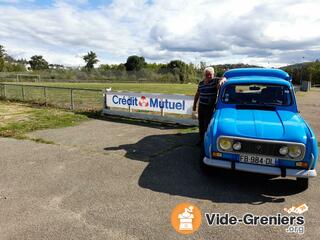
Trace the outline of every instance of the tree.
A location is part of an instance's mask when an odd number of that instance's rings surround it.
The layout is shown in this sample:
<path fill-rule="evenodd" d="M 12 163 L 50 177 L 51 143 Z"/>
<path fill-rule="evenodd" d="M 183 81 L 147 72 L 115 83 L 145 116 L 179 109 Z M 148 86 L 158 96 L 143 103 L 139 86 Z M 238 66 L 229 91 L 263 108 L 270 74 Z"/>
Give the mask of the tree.
<path fill-rule="evenodd" d="M 308 68 L 310 79 L 314 84 L 319 83 L 320 83 L 320 63 L 317 59 L 315 62 L 311 63 L 311 64 Z"/>
<path fill-rule="evenodd" d="M 113 68 L 109 65 L 107 64 L 101 64 L 98 69 L 99 70 L 103 72 L 109 71 Z"/>
<path fill-rule="evenodd" d="M 207 65 L 206 62 L 200 61 L 200 70 L 203 71 L 205 70 L 203 69 L 205 69 Z"/>
<path fill-rule="evenodd" d="M 3 67 L 2 71 L 7 72 L 22 72 L 26 71 L 26 69 L 25 65 L 24 65 L 20 63 L 15 63 L 5 62 L 3 66 Z"/>
<path fill-rule="evenodd" d="M 100 61 L 97 58 L 96 52 L 95 54 L 93 51 L 91 51 L 86 54 L 88 55 L 83 56 L 83 58 L 86 63 L 85 69 L 89 71 L 93 69 L 94 68 L 94 64 L 98 63 Z"/>
<path fill-rule="evenodd" d="M 125 64 L 121 63 L 120 64 L 115 66 L 114 68 L 118 71 L 125 71 L 126 69 Z"/>
<path fill-rule="evenodd" d="M 0 58 L 4 59 L 6 55 L 6 52 L 3 46 L 1 44 L 0 47 Z"/>
<path fill-rule="evenodd" d="M 128 57 L 126 63 L 125 62 L 125 67 L 127 71 L 138 71 L 142 69 L 142 68 L 146 66 L 146 63 L 144 57 L 141 56 L 141 57 L 134 55 Z"/>
<path fill-rule="evenodd" d="M 5 55 L 5 50 L 3 46 L 1 44 L 0 46 L 0 72 L 2 72 L 4 68 L 5 60 L 4 61 Z"/>
<path fill-rule="evenodd" d="M 167 66 L 167 67 L 170 72 L 175 75 L 178 75 L 180 83 L 184 83 L 186 81 L 187 77 L 187 64 L 180 60 L 173 60 L 172 62 L 171 60 Z"/>
<path fill-rule="evenodd" d="M 43 57 L 44 56 L 39 55 L 35 55 L 33 56 L 32 56 L 30 61 L 29 62 L 30 66 L 32 70 L 44 70 L 49 68 L 49 64 L 48 63 Z"/>
<path fill-rule="evenodd" d="M 0 58 L 0 72 L 2 72 L 4 68 L 4 65 L 5 63 L 3 58 Z"/>

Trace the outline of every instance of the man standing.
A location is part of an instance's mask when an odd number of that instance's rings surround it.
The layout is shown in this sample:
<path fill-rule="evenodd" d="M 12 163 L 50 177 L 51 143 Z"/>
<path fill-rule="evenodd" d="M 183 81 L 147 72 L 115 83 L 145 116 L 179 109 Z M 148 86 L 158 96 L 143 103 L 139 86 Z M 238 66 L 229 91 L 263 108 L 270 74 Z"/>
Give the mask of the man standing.
<path fill-rule="evenodd" d="M 199 83 L 197 91 L 194 98 L 193 111 L 196 111 L 198 99 L 199 101 L 198 112 L 199 128 L 200 140 L 199 145 L 201 145 L 204 139 L 204 135 L 206 131 L 212 117 L 215 107 L 218 89 L 221 84 L 222 84 L 224 80 L 220 82 L 217 78 L 214 78 L 214 70 L 211 66 L 204 69 L 204 79 Z"/>

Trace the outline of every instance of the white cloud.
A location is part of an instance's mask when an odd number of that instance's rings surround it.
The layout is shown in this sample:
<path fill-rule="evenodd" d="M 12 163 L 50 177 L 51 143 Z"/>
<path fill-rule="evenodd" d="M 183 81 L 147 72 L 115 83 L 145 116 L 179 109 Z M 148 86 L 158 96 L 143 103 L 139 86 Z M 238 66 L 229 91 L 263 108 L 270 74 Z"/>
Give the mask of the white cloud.
<path fill-rule="evenodd" d="M 194 1 L 185 1 L 157 0 L 153 1 L 135 0 L 131 1 L 117 0 L 102 7 L 83 8 L 82 4 L 89 4 L 89 1 L 83 0 L 71 1 L 56 1 L 51 7 L 23 8 L 12 5 L 0 5 L 0 44 L 5 45 L 9 53 L 14 54 L 19 57 L 29 58 L 32 54 L 42 54 L 51 62 L 72 65 L 80 65 L 82 60 L 76 56 L 90 50 L 96 51 L 102 62 L 114 62 L 125 61 L 128 55 L 136 54 L 145 56 L 149 61 L 168 61 L 175 58 L 180 58 L 186 61 L 205 61 L 209 63 L 244 62 L 254 64 L 268 65 L 269 61 L 271 66 L 301 61 L 302 57 L 306 60 L 314 60 L 320 51 L 320 34 L 317 30 L 320 25 L 320 19 L 316 11 L 320 8 L 320 1 L 277 0 L 261 1 L 243 0 L 240 5 L 239 0 L 215 1 L 198 0 Z M 12 2 L 16 0 L 6 0 Z"/>

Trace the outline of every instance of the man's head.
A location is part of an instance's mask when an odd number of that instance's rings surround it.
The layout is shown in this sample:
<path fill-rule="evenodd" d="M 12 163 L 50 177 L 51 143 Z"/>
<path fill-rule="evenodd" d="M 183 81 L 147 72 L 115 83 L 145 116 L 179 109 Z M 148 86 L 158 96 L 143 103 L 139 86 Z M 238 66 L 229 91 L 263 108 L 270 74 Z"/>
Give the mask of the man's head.
<path fill-rule="evenodd" d="M 214 68 L 210 67 L 206 67 L 204 70 L 204 76 L 206 80 L 210 81 L 214 76 Z"/>

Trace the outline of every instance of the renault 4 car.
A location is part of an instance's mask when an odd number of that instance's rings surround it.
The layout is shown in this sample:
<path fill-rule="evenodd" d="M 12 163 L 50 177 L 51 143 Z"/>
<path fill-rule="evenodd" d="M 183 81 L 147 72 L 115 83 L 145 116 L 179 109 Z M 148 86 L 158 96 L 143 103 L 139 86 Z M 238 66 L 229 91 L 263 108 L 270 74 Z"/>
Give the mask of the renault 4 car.
<path fill-rule="evenodd" d="M 201 154 L 201 166 L 205 169 L 209 166 L 264 174 L 295 177 L 300 187 L 308 188 L 309 178 L 317 176 L 316 168 L 318 156 L 318 146 L 316 137 L 311 128 L 298 112 L 294 89 L 290 76 L 284 71 L 277 69 L 249 68 L 251 69 L 236 69 L 225 72 L 224 76 L 227 80 L 220 89 L 217 100 L 215 112 L 205 135 L 204 144 Z"/>

